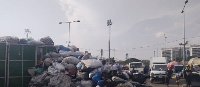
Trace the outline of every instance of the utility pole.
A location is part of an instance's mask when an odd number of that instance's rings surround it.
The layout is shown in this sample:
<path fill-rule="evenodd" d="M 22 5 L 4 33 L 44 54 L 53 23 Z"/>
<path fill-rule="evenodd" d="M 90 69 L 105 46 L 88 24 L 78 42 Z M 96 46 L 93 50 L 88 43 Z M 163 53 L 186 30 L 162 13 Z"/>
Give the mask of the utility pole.
<path fill-rule="evenodd" d="M 101 58 L 102 60 L 103 53 L 103 49 L 101 49 Z"/>
<path fill-rule="evenodd" d="M 112 23 L 110 18 L 108 21 L 107 19 L 107 26 L 109 26 L 109 47 L 108 45 L 109 49 L 108 48 L 109 51 L 109 59 L 110 61 L 109 62 L 111 63 L 110 52 L 110 37 L 111 27 Z"/>

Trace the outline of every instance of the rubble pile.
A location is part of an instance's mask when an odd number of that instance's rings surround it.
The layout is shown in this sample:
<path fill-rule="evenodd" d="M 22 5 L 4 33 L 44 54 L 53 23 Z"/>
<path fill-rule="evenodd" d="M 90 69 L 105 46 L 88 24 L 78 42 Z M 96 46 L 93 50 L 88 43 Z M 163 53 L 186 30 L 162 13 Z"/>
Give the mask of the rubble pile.
<path fill-rule="evenodd" d="M 31 80 L 29 84 L 30 87 L 141 87 L 141 84 L 137 82 L 134 82 L 130 80 L 128 74 L 124 72 L 123 73 L 119 64 L 109 65 L 106 64 L 105 60 L 98 60 L 97 58 L 93 58 L 90 54 L 81 52 L 78 51 L 77 47 L 73 46 L 67 47 L 62 46 L 58 48 L 59 53 L 53 52 L 47 53 L 45 56 L 36 67 L 34 71 L 34 75 Z"/>

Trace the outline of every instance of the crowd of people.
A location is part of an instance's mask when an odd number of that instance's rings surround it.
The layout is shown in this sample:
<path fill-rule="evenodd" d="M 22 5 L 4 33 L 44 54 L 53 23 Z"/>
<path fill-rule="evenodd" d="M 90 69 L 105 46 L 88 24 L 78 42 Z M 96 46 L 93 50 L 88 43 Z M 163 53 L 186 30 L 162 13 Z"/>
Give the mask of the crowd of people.
<path fill-rule="evenodd" d="M 189 65 L 184 68 L 186 69 L 183 69 L 183 76 L 186 82 L 187 86 L 187 87 L 191 87 L 191 82 L 192 74 L 191 65 L 190 67 Z M 167 69 L 166 74 L 166 83 L 167 87 L 169 87 L 169 83 L 171 78 L 172 78 L 172 75 L 174 71 L 172 67 L 171 67 Z M 179 81 L 181 76 L 181 72 L 179 70 L 178 73 L 177 71 L 175 75 L 176 83 L 179 87 Z"/>

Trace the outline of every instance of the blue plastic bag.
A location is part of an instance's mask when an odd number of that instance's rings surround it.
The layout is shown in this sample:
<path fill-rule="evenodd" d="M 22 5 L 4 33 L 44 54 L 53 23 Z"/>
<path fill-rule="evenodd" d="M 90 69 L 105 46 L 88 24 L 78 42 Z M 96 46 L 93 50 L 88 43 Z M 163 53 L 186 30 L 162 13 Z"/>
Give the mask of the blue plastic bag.
<path fill-rule="evenodd" d="M 60 45 L 58 49 L 58 50 L 69 51 L 70 51 L 70 48 L 65 47 L 62 45 Z"/>
<path fill-rule="evenodd" d="M 97 83 L 98 86 L 100 87 L 104 87 L 105 85 L 104 81 L 103 80 L 99 80 Z"/>
<path fill-rule="evenodd" d="M 92 78 L 92 82 L 93 81 L 97 83 L 100 79 L 101 81 L 101 75 L 98 71 Z"/>

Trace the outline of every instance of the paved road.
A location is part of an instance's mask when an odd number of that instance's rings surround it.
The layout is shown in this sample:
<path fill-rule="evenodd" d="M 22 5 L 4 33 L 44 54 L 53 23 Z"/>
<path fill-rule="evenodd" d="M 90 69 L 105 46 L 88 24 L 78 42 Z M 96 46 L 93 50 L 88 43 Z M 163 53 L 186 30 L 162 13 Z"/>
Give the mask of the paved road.
<path fill-rule="evenodd" d="M 150 83 L 150 81 L 148 78 L 146 82 L 149 86 L 150 85 L 153 87 L 167 87 L 166 84 L 160 82 L 156 82 Z M 178 85 L 176 84 L 174 79 L 171 79 L 170 82 L 169 87 L 178 87 Z M 192 81 L 192 87 L 200 87 L 200 82 Z M 180 83 L 179 87 L 182 87 L 182 85 L 186 84 L 184 79 L 180 79 Z"/>

